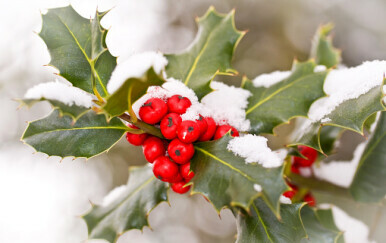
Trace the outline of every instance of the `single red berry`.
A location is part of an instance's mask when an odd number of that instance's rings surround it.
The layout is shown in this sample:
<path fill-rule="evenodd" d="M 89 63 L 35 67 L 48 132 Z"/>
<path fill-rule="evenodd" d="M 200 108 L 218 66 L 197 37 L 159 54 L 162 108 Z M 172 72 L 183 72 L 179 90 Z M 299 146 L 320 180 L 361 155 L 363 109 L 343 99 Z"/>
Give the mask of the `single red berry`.
<path fill-rule="evenodd" d="M 196 120 L 197 125 L 199 126 L 200 132 L 200 136 L 204 134 L 206 131 L 208 127 L 208 125 L 204 117 L 200 115 L 199 114 L 199 118 L 200 119 Z"/>
<path fill-rule="evenodd" d="M 193 178 L 195 174 L 194 172 L 190 170 L 190 162 L 186 163 L 180 166 L 180 173 L 185 180 L 187 182 L 188 182 Z"/>
<path fill-rule="evenodd" d="M 292 190 L 287 190 L 289 191 L 285 191 L 283 194 L 283 196 L 287 197 L 287 198 L 291 199 L 295 196 L 296 192 Z"/>
<path fill-rule="evenodd" d="M 177 137 L 177 129 L 180 124 L 182 121 L 182 119 L 179 114 L 175 113 L 169 113 L 161 120 L 161 124 L 160 125 L 161 132 L 166 139 L 173 139 Z"/>
<path fill-rule="evenodd" d="M 168 182 L 173 183 L 179 182 L 184 180 L 184 179 L 181 174 L 182 173 L 178 173 L 178 174 L 175 178 Z"/>
<path fill-rule="evenodd" d="M 304 201 L 308 203 L 309 206 L 314 207 L 316 205 L 316 201 L 314 197 L 311 193 L 309 193 L 305 195 L 303 199 Z"/>
<path fill-rule="evenodd" d="M 286 181 L 287 185 L 294 191 L 296 192 L 298 189 L 298 188 L 295 184 L 289 183 L 291 182 Z"/>
<path fill-rule="evenodd" d="M 180 125 L 178 126 L 177 131 L 177 135 L 180 140 L 185 143 L 192 143 L 196 141 L 199 138 L 200 134 L 200 130 L 199 126 L 196 122 L 192 121 L 182 121 Z"/>
<path fill-rule="evenodd" d="M 172 183 L 171 186 L 172 190 L 177 193 L 182 194 L 183 194 L 189 191 L 189 190 L 191 186 L 186 186 L 185 187 L 186 183 L 185 181 L 179 181 L 181 182 Z"/>
<path fill-rule="evenodd" d="M 217 128 L 217 129 L 214 136 L 214 140 L 216 140 L 222 137 L 231 130 L 231 136 L 234 137 L 238 137 L 239 135 L 238 131 L 233 127 L 229 125 L 222 125 Z"/>
<path fill-rule="evenodd" d="M 165 152 L 165 147 L 163 142 L 160 138 L 152 136 L 150 136 L 144 141 L 143 146 L 143 152 L 147 161 L 151 163 L 153 163 L 155 159 L 156 159 L 161 156 L 164 156 L 166 151 Z"/>
<path fill-rule="evenodd" d="M 193 144 L 187 144 L 182 142 L 178 139 L 173 139 L 170 143 L 168 147 L 168 153 L 171 158 L 177 163 L 182 164 L 189 162 L 192 157 L 193 157 L 194 153 L 194 148 Z"/>
<path fill-rule="evenodd" d="M 211 139 L 214 135 L 216 131 L 217 126 L 216 125 L 215 121 L 210 117 L 205 117 L 204 120 L 205 120 L 207 124 L 207 128 L 205 132 L 199 137 L 199 141 L 207 141 Z"/>
<path fill-rule="evenodd" d="M 146 101 L 142 107 L 140 108 L 139 113 L 140 119 L 146 123 L 151 124 L 155 124 L 161 121 L 162 118 L 167 114 L 168 110 L 166 103 L 162 100 L 158 98 L 150 98 L 150 99 Z"/>
<path fill-rule="evenodd" d="M 178 178 L 179 174 L 179 168 L 177 164 L 171 161 L 168 157 L 164 156 L 160 156 L 154 161 L 153 172 L 156 178 L 160 179 L 162 181 L 166 182 L 170 182 L 174 181 Z"/>
<path fill-rule="evenodd" d="M 299 145 L 301 146 L 298 146 L 299 151 L 303 156 L 307 158 L 307 159 L 300 157 L 294 156 L 293 159 L 293 163 L 295 163 L 299 165 L 301 167 L 310 167 L 315 161 L 317 159 L 318 153 L 315 149 L 305 146 Z"/>
<path fill-rule="evenodd" d="M 126 134 L 126 138 L 129 143 L 133 145 L 138 146 L 142 145 L 145 140 L 148 136 L 148 134 L 144 133 L 140 134 L 136 134 L 128 132 Z M 128 124 L 129 127 L 134 129 L 138 129 L 139 128 L 131 124 Z"/>
<path fill-rule="evenodd" d="M 299 166 L 300 168 L 299 164 L 295 163 L 292 163 L 291 166 L 291 172 L 296 174 L 300 174 L 300 173 Z"/>
<path fill-rule="evenodd" d="M 168 99 L 167 104 L 168 107 L 170 112 L 172 112 L 180 114 L 184 114 L 189 107 L 191 106 L 191 102 L 188 98 L 178 95 L 174 95 Z"/>

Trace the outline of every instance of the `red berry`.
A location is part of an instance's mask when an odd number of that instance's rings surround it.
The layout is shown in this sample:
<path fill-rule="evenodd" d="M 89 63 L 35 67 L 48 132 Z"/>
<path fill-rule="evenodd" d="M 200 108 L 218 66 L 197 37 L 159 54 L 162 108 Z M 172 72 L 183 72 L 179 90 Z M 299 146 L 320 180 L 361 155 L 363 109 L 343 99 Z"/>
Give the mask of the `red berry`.
<path fill-rule="evenodd" d="M 222 137 L 231 130 L 231 136 L 234 137 L 238 137 L 239 135 L 238 131 L 233 127 L 229 125 L 222 125 L 217 128 L 217 129 L 214 136 L 214 140 L 216 140 Z"/>
<path fill-rule="evenodd" d="M 179 182 L 184 180 L 184 179 L 181 175 L 181 173 L 177 173 L 179 174 L 175 177 L 177 178 L 174 178 L 174 179 L 170 181 L 170 183 L 174 183 Z"/>
<path fill-rule="evenodd" d="M 318 152 L 312 148 L 305 146 L 299 145 L 301 146 L 298 146 L 299 151 L 303 156 L 307 158 L 307 159 L 300 157 L 294 156 L 293 159 L 293 163 L 295 163 L 299 165 L 301 167 L 308 167 L 312 165 L 315 161 L 318 155 Z"/>
<path fill-rule="evenodd" d="M 199 126 L 196 122 L 192 121 L 182 121 L 177 130 L 177 135 L 180 140 L 185 143 L 190 143 L 194 142 L 199 138 L 200 134 L 200 130 Z"/>
<path fill-rule="evenodd" d="M 309 193 L 305 195 L 303 199 L 304 201 L 308 203 L 309 206 L 314 207 L 316 205 L 316 201 L 314 197 L 311 193 Z"/>
<path fill-rule="evenodd" d="M 159 156 L 154 162 L 153 172 L 155 176 L 156 177 L 162 181 L 166 182 L 170 182 L 174 181 L 178 178 L 179 174 L 179 169 L 177 164 L 171 161 L 168 157 L 164 156 Z"/>
<path fill-rule="evenodd" d="M 292 163 L 291 166 L 291 172 L 296 174 L 300 174 L 300 173 L 299 166 L 300 168 L 299 164 L 295 163 Z"/>
<path fill-rule="evenodd" d="M 199 119 L 197 120 L 196 121 L 197 125 L 199 126 L 200 132 L 200 136 L 204 134 L 206 131 L 208 127 L 208 125 L 206 121 L 203 116 L 199 115 Z"/>
<path fill-rule="evenodd" d="M 172 183 L 171 186 L 172 190 L 177 193 L 182 194 L 183 194 L 189 191 L 189 190 L 191 186 L 186 186 L 185 187 L 186 183 L 185 181 L 179 181 L 181 182 Z"/>
<path fill-rule="evenodd" d="M 177 137 L 177 129 L 180 124 L 182 121 L 182 120 L 179 114 L 175 113 L 168 113 L 161 121 L 161 122 L 160 126 L 161 132 L 166 139 L 173 139 Z"/>
<path fill-rule="evenodd" d="M 295 196 L 296 192 L 292 190 L 287 190 L 289 191 L 285 191 L 283 194 L 283 196 L 284 196 L 291 199 Z"/>
<path fill-rule="evenodd" d="M 136 134 L 128 132 L 126 134 L 126 138 L 129 143 L 133 145 L 138 146 L 142 145 L 145 140 L 148 136 L 148 134 L 144 133 L 140 134 Z M 138 129 L 139 128 L 131 124 L 128 124 L 129 127 L 134 129 Z"/>
<path fill-rule="evenodd" d="M 168 110 L 166 103 L 162 100 L 158 98 L 152 98 L 148 100 L 147 100 L 141 108 L 140 107 L 139 113 L 140 119 L 145 122 L 149 124 L 155 124 L 161 121 L 162 118 L 167 114 Z"/>
<path fill-rule="evenodd" d="M 191 144 L 187 144 L 182 142 L 178 139 L 173 139 L 170 143 L 168 147 L 168 153 L 171 158 L 177 163 L 182 164 L 189 162 L 192 157 L 193 157 L 194 153 L 194 146 Z"/>
<path fill-rule="evenodd" d="M 180 114 L 184 114 L 189 107 L 191 106 L 191 102 L 188 98 L 178 95 L 174 95 L 168 99 L 167 104 L 168 107 L 170 112 L 172 112 Z"/>
<path fill-rule="evenodd" d="M 295 184 L 289 183 L 291 182 L 286 181 L 287 185 L 294 191 L 296 192 L 298 189 L 298 188 Z"/>
<path fill-rule="evenodd" d="M 190 162 L 186 163 L 180 166 L 180 173 L 185 180 L 185 181 L 189 182 L 194 176 L 195 175 L 193 171 L 190 170 Z"/>
<path fill-rule="evenodd" d="M 156 159 L 161 156 L 165 155 L 165 147 L 163 141 L 159 138 L 152 136 L 146 139 L 143 144 L 143 152 L 147 161 L 151 163 L 153 163 L 155 159 Z"/>
<path fill-rule="evenodd" d="M 217 127 L 215 121 L 210 117 L 205 117 L 204 120 L 205 120 L 207 124 L 207 128 L 205 132 L 199 137 L 199 141 L 207 141 L 211 139 L 215 133 Z"/>

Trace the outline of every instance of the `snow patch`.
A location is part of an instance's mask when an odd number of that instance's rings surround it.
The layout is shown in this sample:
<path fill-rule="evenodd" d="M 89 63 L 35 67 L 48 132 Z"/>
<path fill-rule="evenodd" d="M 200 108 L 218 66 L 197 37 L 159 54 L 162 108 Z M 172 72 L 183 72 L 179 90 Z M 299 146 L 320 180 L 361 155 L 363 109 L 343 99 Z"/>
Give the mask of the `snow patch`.
<path fill-rule="evenodd" d="M 227 144 L 227 149 L 232 151 L 236 155 L 245 158 L 245 163 L 258 163 L 264 167 L 269 168 L 278 167 L 282 165 L 283 161 L 278 155 L 278 154 L 272 151 L 267 145 L 267 138 L 250 134 L 240 137 L 236 137 L 229 141 L 228 146 Z"/>
<path fill-rule="evenodd" d="M 318 65 L 314 68 L 314 72 L 322 72 L 327 70 L 326 66 L 322 65 Z"/>
<path fill-rule="evenodd" d="M 337 185 L 348 188 L 350 186 L 354 176 L 362 154 L 365 148 L 367 142 L 362 142 L 364 143 L 359 144 L 355 150 L 352 161 L 332 161 L 328 163 L 323 163 L 323 162 L 318 165 L 313 165 L 313 170 L 314 174 L 318 179 L 325 180 Z"/>
<path fill-rule="evenodd" d="M 274 71 L 274 72 L 263 74 L 262 74 L 258 76 L 252 81 L 255 88 L 256 87 L 263 87 L 267 88 L 287 78 L 291 75 L 291 71 Z"/>
<path fill-rule="evenodd" d="M 285 204 L 292 204 L 292 202 L 290 198 L 286 197 L 283 195 L 281 195 L 279 199 L 280 203 Z"/>
<path fill-rule="evenodd" d="M 312 169 L 309 167 L 299 167 L 299 172 L 301 176 L 308 178 L 312 176 Z"/>
<path fill-rule="evenodd" d="M 76 87 L 73 87 L 70 82 L 65 83 L 55 80 L 57 81 L 38 84 L 27 90 L 26 95 L 25 93 L 24 98 L 29 99 L 39 99 L 43 98 L 51 100 L 56 100 L 70 106 L 73 105 L 82 106 L 88 108 L 92 107 L 92 102 L 93 96 L 86 92 Z"/>
<path fill-rule="evenodd" d="M 123 83 L 129 78 L 139 78 L 143 76 L 150 67 L 153 67 L 154 71 L 159 74 L 164 68 L 168 62 L 166 58 L 164 57 L 162 53 L 158 52 L 148 51 L 150 52 L 144 52 L 131 55 L 127 60 L 117 65 L 115 69 L 112 74 L 107 86 L 107 90 L 111 93 L 113 93 L 122 86 Z"/>
<path fill-rule="evenodd" d="M 106 207 L 115 201 L 126 191 L 127 187 L 127 185 L 122 185 L 120 186 L 115 188 L 106 195 L 103 199 L 102 206 L 105 207 Z"/>
<path fill-rule="evenodd" d="M 262 189 L 261 185 L 257 184 L 254 184 L 253 187 L 255 191 L 260 192 L 262 191 Z"/>

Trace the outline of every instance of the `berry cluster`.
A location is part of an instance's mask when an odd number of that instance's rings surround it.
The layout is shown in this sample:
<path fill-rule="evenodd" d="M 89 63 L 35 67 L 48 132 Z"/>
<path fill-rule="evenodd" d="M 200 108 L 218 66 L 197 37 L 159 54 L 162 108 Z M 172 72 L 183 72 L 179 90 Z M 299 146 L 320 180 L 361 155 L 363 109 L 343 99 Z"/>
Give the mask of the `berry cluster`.
<path fill-rule="evenodd" d="M 284 192 L 283 195 L 284 196 L 292 200 L 299 192 L 299 190 L 297 186 L 292 184 L 288 182 L 287 183 L 291 189 L 287 191 Z M 314 197 L 311 192 L 307 192 L 304 196 L 301 196 L 301 197 L 303 201 L 308 203 L 308 205 L 313 207 L 316 205 L 316 201 Z"/>
<path fill-rule="evenodd" d="M 164 139 L 159 138 L 145 133 L 139 134 L 127 133 L 126 138 L 132 144 L 138 146 L 142 145 L 144 154 L 147 161 L 153 164 L 153 172 L 156 177 L 162 181 L 171 183 L 172 190 L 181 194 L 185 193 L 190 190 L 190 186 L 185 186 L 194 176 L 194 172 L 190 170 L 190 161 L 195 152 L 193 143 L 197 141 L 203 142 L 204 141 L 215 140 L 220 138 L 230 131 L 233 137 L 239 136 L 238 130 L 229 125 L 217 125 L 215 121 L 210 117 L 204 117 L 200 115 L 199 119 L 194 121 L 190 120 L 182 121 L 181 115 L 191 106 L 191 102 L 188 98 L 178 95 L 174 95 L 165 101 L 159 98 L 151 98 L 144 103 L 138 112 L 141 120 L 148 124 L 159 126 Z M 130 128 L 139 129 L 133 125 L 129 124 Z"/>

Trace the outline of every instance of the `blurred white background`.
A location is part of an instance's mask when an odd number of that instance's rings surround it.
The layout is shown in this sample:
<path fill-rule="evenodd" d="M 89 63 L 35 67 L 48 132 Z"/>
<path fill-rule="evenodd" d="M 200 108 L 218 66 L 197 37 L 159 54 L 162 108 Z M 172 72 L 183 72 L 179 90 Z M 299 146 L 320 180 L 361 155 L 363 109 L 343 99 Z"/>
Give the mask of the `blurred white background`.
<path fill-rule="evenodd" d="M 348 65 L 356 65 L 365 60 L 386 59 L 386 2 L 382 0 L 309 0 L 277 1 L 273 4 L 270 0 L 214 1 L 201 0 L 193 1 L 163 0 L 98 1 L 84 0 L 73 1 L 57 0 L 2 0 L 0 4 L 2 11 L 0 18 L 0 178 L 0 243 L 67 243 L 82 242 L 87 239 L 86 225 L 78 216 L 84 214 L 90 207 L 89 201 L 99 203 L 112 188 L 126 183 L 128 177 L 127 166 L 145 163 L 140 148 L 133 148 L 123 141 L 108 153 L 89 161 L 66 159 L 62 161 L 56 157 L 49 158 L 42 154 L 33 154 L 33 150 L 19 141 L 27 121 L 40 118 L 48 113 L 51 108 L 46 104 L 39 104 L 29 110 L 17 110 L 18 105 L 12 98 L 22 97 L 27 89 L 37 83 L 52 81 L 57 78 L 55 69 L 45 66 L 49 61 L 49 55 L 44 43 L 35 32 L 39 32 L 41 27 L 40 13 L 49 8 L 72 5 L 81 15 L 88 18 L 94 15 L 97 5 L 100 12 L 112 8 L 101 24 L 111 29 L 106 40 L 112 54 L 119 57 L 118 62 L 127 58 L 130 54 L 147 50 L 160 50 L 166 52 L 178 51 L 186 47 L 194 37 L 196 29 L 194 17 L 202 15 L 210 5 L 215 5 L 219 11 L 226 12 L 236 6 L 236 24 L 239 29 L 250 29 L 237 51 L 234 64 L 236 69 L 252 78 L 263 72 L 289 69 L 294 56 L 304 60 L 307 56 L 312 37 L 319 24 L 332 21 L 336 24 L 335 37 L 337 46 L 343 48 L 343 58 Z M 150 214 L 150 220 L 153 230 L 146 228 L 144 234 L 136 230 L 124 234 L 117 242 L 186 242 L 234 242 L 236 230 L 233 216 L 228 210 L 223 211 L 220 219 L 211 206 L 201 196 L 187 197 L 171 193 L 171 207 L 163 203 Z M 347 209 L 371 227 L 370 235 L 375 239 L 384 239 L 380 227 L 373 227 L 373 223 L 384 226 L 386 221 L 384 212 L 375 207 L 365 211 L 356 204 L 350 204 Z M 373 215 L 381 212 L 381 218 L 374 222 Z M 342 209 L 348 202 L 336 200 Z M 237 84 L 241 81 L 237 78 L 226 82 Z"/>

